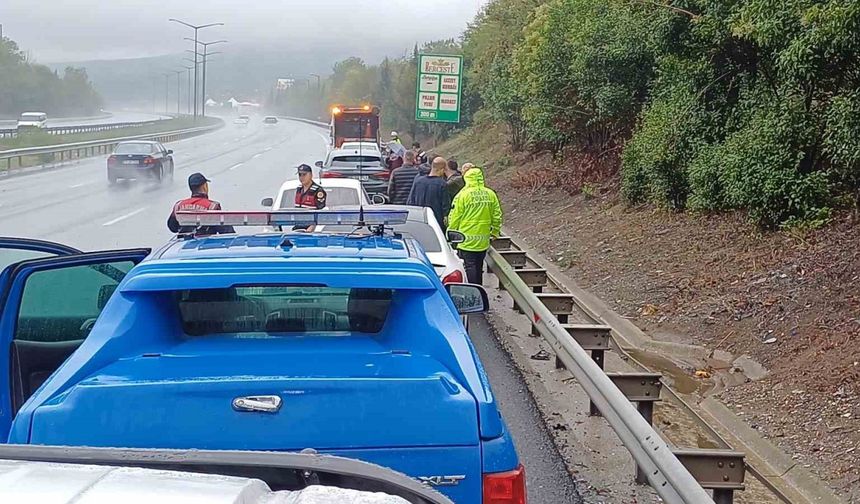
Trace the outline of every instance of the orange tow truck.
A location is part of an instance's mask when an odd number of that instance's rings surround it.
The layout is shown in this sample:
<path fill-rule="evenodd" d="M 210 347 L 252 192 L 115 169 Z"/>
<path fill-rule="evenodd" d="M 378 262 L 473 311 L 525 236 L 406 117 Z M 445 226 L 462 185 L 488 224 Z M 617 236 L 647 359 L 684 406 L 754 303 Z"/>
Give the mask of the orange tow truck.
<path fill-rule="evenodd" d="M 379 146 L 381 140 L 379 131 L 380 119 L 380 111 L 379 107 L 368 105 L 357 107 L 348 107 L 340 105 L 336 105 L 331 108 L 331 135 L 332 147 L 336 149 L 341 147 L 344 142 L 372 142 Z"/>

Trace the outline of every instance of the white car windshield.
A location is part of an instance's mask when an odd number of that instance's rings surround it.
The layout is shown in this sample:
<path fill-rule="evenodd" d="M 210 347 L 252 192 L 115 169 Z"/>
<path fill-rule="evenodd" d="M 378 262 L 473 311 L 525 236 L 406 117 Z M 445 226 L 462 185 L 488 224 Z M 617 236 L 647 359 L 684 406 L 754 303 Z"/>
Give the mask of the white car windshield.
<path fill-rule="evenodd" d="M 352 188 L 344 187 L 324 187 L 327 195 L 326 202 L 327 207 L 348 206 L 356 206 L 362 203 L 359 199 L 359 195 L 358 191 Z M 287 209 L 294 208 L 295 190 L 284 190 L 280 206 L 281 209 Z"/>

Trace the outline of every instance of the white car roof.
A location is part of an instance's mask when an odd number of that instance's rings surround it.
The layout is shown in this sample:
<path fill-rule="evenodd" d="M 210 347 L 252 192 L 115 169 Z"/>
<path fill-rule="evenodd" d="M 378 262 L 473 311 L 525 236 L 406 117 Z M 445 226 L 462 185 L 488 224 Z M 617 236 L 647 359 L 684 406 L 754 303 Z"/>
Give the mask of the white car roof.
<path fill-rule="evenodd" d="M 329 188 L 340 187 L 351 188 L 361 192 L 361 184 L 358 180 L 347 178 L 327 178 L 314 181 L 324 188 Z M 282 192 L 287 190 L 296 189 L 301 183 L 297 180 L 290 180 L 292 181 L 287 181 L 281 186 L 280 191 Z"/>
<path fill-rule="evenodd" d="M 347 502 L 359 502 L 371 504 L 409 504 L 405 499 L 387 494 L 363 492 L 326 486 L 310 486 L 300 491 L 273 491 L 260 479 L 149 469 L 40 462 L 0 460 L 0 502 L 8 503 L 113 504 L 120 502 L 156 502 L 163 504 L 205 503 L 210 504 L 265 504 L 298 502 L 312 504 L 341 504 Z"/>

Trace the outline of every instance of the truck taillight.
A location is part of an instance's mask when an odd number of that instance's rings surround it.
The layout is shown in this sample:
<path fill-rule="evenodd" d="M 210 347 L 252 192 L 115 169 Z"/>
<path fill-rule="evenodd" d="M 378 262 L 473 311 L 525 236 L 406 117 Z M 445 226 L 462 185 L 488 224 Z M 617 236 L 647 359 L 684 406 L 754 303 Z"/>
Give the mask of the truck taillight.
<path fill-rule="evenodd" d="M 464 280 L 463 275 L 459 270 L 456 270 L 442 278 L 442 284 L 455 283 L 463 283 Z"/>
<path fill-rule="evenodd" d="M 515 470 L 502 473 L 485 473 L 483 476 L 483 504 L 527 504 L 525 472 L 524 466 L 520 465 Z"/>
<path fill-rule="evenodd" d="M 344 176 L 342 173 L 334 171 L 325 171 L 321 173 L 321 178 L 343 178 Z"/>

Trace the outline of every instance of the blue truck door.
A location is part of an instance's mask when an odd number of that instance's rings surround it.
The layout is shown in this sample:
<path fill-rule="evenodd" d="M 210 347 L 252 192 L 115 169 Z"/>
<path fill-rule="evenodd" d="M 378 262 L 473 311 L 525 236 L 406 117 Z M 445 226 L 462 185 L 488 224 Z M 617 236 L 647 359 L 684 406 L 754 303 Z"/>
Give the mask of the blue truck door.
<path fill-rule="evenodd" d="M 149 248 L 105 252 L 75 253 L 14 263 L 0 272 L 0 384 L 0 441 L 5 441 L 15 414 L 26 401 L 77 348 L 85 339 L 107 301 L 127 273 L 150 253 Z"/>

